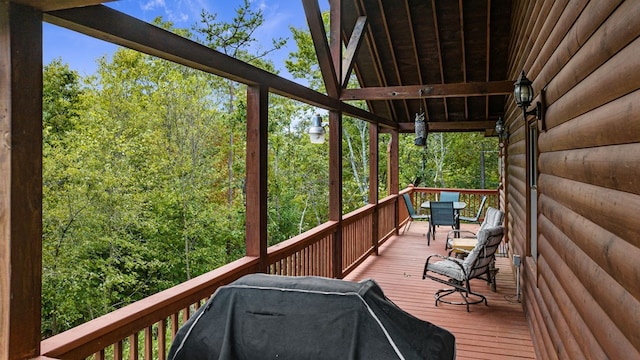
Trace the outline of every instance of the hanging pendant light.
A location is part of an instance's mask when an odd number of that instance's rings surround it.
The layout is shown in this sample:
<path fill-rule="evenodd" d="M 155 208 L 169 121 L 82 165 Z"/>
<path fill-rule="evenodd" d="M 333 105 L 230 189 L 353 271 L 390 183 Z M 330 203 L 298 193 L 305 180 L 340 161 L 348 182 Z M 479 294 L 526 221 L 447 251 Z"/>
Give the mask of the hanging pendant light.
<path fill-rule="evenodd" d="M 421 100 L 423 90 L 421 89 L 419 90 L 420 106 L 420 113 L 416 113 L 415 120 L 414 119 L 415 125 L 415 137 L 414 144 L 417 146 L 426 146 L 426 142 L 427 130 L 425 119 L 425 114 L 422 108 L 422 98 Z"/>
<path fill-rule="evenodd" d="M 425 112 L 419 113 L 421 114 L 416 113 L 415 120 L 415 137 L 414 144 L 417 146 L 426 146 L 426 131 Z"/>

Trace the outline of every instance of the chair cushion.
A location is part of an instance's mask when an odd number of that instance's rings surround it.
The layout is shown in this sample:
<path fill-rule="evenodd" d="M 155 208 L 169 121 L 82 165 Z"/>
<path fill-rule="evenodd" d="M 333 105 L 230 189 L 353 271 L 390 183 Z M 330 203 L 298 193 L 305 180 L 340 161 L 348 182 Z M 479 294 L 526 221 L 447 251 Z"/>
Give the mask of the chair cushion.
<path fill-rule="evenodd" d="M 502 225 L 504 214 L 501 210 L 496 209 L 492 207 L 489 207 L 486 212 L 485 217 L 479 229 L 482 230 L 489 228 L 497 227 Z"/>
<path fill-rule="evenodd" d="M 465 281 L 465 275 L 460 266 L 456 265 L 460 263 L 457 259 L 449 258 L 449 259 L 427 264 L 427 270 L 432 271 L 438 274 L 461 281 Z"/>
<path fill-rule="evenodd" d="M 479 255 L 479 253 L 484 245 L 486 244 L 489 237 L 489 233 L 488 230 L 480 230 L 477 234 L 477 242 L 475 246 L 467 256 L 463 262 L 463 266 L 468 273 Z"/>
<path fill-rule="evenodd" d="M 490 261 L 498 246 L 503 236 L 504 229 L 501 225 L 497 227 L 494 227 L 483 230 L 478 233 L 478 243 L 464 261 L 463 266 L 468 276 L 472 278 L 486 271 L 486 267 Z"/>

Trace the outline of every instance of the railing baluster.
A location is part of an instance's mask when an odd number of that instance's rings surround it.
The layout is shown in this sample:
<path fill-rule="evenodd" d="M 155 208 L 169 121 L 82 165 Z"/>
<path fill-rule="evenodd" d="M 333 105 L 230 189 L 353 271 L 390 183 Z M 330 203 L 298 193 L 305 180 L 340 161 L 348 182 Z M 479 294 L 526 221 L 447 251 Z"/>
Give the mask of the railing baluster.
<path fill-rule="evenodd" d="M 144 346 L 145 360 L 149 359 L 153 359 L 153 330 L 151 326 L 145 328 L 144 333 Z"/>
<path fill-rule="evenodd" d="M 165 360 L 166 358 L 167 343 L 166 338 L 167 321 L 168 320 L 165 319 L 161 320 L 158 326 L 158 359 L 161 360 Z"/>
<path fill-rule="evenodd" d="M 114 360 L 122 360 L 123 358 L 123 342 L 124 341 L 120 340 L 113 345 L 113 356 Z"/>
<path fill-rule="evenodd" d="M 103 348 L 102 350 L 94 354 L 94 360 L 104 360 L 105 358 L 105 352 Z"/>
<path fill-rule="evenodd" d="M 129 359 L 132 360 L 137 360 L 138 358 L 139 347 L 138 344 L 138 334 L 137 332 L 129 336 Z"/>

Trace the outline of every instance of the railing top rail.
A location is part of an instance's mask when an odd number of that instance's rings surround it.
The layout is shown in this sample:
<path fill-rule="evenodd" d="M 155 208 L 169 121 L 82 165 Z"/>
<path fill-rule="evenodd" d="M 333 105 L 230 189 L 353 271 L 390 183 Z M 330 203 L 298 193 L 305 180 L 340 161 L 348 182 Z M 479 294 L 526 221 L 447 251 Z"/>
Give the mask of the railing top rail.
<path fill-rule="evenodd" d="M 119 309 L 59 334 L 46 339 L 41 342 L 41 355 L 57 358 L 79 358 L 86 357 L 100 350 L 100 344 L 110 344 L 155 323 L 155 319 L 167 317 L 179 310 L 187 307 L 199 300 L 208 297 L 215 288 L 233 281 L 246 274 L 257 272 L 259 257 L 245 257 L 180 284 Z"/>

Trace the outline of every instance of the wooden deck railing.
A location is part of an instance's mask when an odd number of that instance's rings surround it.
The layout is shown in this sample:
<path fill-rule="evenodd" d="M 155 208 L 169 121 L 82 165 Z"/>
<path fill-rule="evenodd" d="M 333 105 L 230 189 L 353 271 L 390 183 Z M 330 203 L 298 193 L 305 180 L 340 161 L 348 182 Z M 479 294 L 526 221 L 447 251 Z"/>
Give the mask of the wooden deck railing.
<path fill-rule="evenodd" d="M 45 340 L 41 341 L 41 354 L 49 358 L 80 359 L 92 356 L 96 359 L 166 359 L 167 351 L 178 329 L 219 287 L 232 282 L 244 275 L 261 271 L 260 259 L 256 257 L 245 257 L 188 281 Z M 370 204 L 343 216 L 341 223 L 333 220 L 267 249 L 266 271 L 271 274 L 295 276 L 309 276 L 342 277 L 349 273 L 370 255 L 377 253 L 377 247 L 393 235 L 408 220 L 408 212 L 403 202 L 398 202 L 398 196 L 392 195 L 380 200 L 377 205 Z M 489 196 L 488 205 L 497 204 L 497 192 L 488 190 L 466 190 L 454 189 L 461 192 L 461 201 L 467 202 L 470 216 L 474 215 L 483 194 Z M 415 205 L 434 198 L 443 189 L 427 188 L 407 188 L 400 193 L 410 193 Z"/>
<path fill-rule="evenodd" d="M 411 194 L 413 204 L 417 211 L 420 211 L 420 204 L 426 201 L 436 201 L 439 197 L 440 191 L 445 191 L 460 192 L 460 201 L 464 202 L 468 205 L 464 209 L 460 211 L 460 216 L 470 217 L 474 217 L 476 214 L 481 203 L 483 196 L 487 196 L 487 201 L 483 210 L 483 214 L 487 207 L 499 208 L 499 200 L 497 190 L 462 189 L 440 188 L 433 188 L 419 187 L 411 188 L 411 187 L 404 190 L 403 191 Z M 426 210 L 422 209 L 423 213 Z"/>

